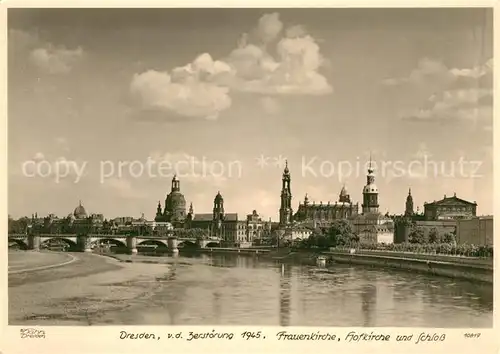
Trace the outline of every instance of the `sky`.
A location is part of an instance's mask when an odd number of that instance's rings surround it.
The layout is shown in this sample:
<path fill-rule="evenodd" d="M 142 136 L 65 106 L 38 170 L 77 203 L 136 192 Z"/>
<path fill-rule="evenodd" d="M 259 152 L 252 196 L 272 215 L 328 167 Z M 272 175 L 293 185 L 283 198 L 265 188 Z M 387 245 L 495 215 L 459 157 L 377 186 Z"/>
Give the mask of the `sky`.
<path fill-rule="evenodd" d="M 53 213 L 62 217 L 72 212 L 80 200 L 89 213 L 103 213 L 107 218 L 126 216 L 154 218 L 158 201 L 164 202 L 176 172 L 188 205 L 192 202 L 195 213 L 211 212 L 218 190 L 224 197 L 226 212 L 237 212 L 242 219 L 254 209 L 266 219 L 278 219 L 282 173 L 286 160 L 290 169 L 294 211 L 307 193 L 311 202 L 335 202 L 344 183 L 353 201 L 361 203 L 370 155 L 375 169 L 381 212 L 402 213 L 410 187 L 416 207 L 452 195 L 478 204 L 478 214 L 493 214 L 492 10 L 477 8 L 443 9 L 8 9 L 8 204 L 10 216 L 19 217 L 37 212 L 39 216 Z"/>

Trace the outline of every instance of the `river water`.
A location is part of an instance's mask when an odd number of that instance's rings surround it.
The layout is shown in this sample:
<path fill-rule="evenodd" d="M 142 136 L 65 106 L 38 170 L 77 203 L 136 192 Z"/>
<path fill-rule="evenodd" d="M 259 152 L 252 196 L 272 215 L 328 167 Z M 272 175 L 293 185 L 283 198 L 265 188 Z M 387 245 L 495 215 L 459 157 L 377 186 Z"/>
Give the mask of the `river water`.
<path fill-rule="evenodd" d="M 381 326 L 400 327 L 491 327 L 493 320 L 493 290 L 491 285 L 385 269 L 343 265 L 334 265 L 329 273 L 322 272 L 313 266 L 281 264 L 276 261 L 266 261 L 253 256 L 223 255 L 210 255 L 182 256 L 168 259 L 169 264 L 126 263 L 126 267 L 116 271 L 100 274 L 100 302 L 92 305 L 99 310 L 89 320 L 87 315 L 88 324 L 165 325 L 236 325 L 377 327 Z M 121 294 L 128 294 L 125 307 L 117 308 L 105 307 L 105 299 L 113 299 Z M 80 286 L 86 282 L 83 278 L 71 280 Z M 54 324 L 77 324 L 62 320 Z M 123 274 L 120 282 L 117 274 Z"/>

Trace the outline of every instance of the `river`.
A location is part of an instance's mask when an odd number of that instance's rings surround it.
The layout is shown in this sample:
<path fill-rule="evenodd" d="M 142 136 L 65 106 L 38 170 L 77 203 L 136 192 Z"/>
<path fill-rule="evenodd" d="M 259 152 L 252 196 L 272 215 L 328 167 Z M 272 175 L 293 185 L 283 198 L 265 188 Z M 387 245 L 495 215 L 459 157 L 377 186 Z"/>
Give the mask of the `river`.
<path fill-rule="evenodd" d="M 200 254 L 167 259 L 170 264 L 123 263 L 124 268 L 94 275 L 53 280 L 45 283 L 23 284 L 9 289 L 9 324 L 105 325 L 232 325 L 382 327 L 439 327 L 450 328 L 491 327 L 493 322 L 493 289 L 491 285 L 392 270 L 343 265 L 334 265 L 330 273 L 318 272 L 317 268 L 312 266 L 281 264 L 252 257 L 229 254 L 211 256 Z"/>

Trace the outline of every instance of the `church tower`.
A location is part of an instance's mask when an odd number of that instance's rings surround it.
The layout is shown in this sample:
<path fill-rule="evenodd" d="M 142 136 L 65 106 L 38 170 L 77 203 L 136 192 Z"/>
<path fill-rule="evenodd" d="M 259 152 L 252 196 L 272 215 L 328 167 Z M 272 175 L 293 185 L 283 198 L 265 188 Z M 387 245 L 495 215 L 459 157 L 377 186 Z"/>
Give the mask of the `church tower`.
<path fill-rule="evenodd" d="M 406 199 L 405 212 L 405 216 L 410 216 L 414 215 L 414 208 L 413 199 L 411 193 L 411 188 L 410 188 Z"/>
<path fill-rule="evenodd" d="M 155 219 L 155 221 L 162 221 L 163 216 L 161 203 L 162 202 L 158 201 L 157 209 Z"/>
<path fill-rule="evenodd" d="M 222 196 L 219 191 L 215 197 L 214 199 L 213 216 L 213 221 L 220 221 L 224 220 L 224 215 L 225 217 L 224 210 L 224 201 Z"/>
<path fill-rule="evenodd" d="M 283 174 L 282 181 L 281 202 L 279 214 L 280 214 L 279 219 L 280 225 L 286 225 L 291 223 L 292 219 L 292 210 L 291 203 L 292 197 L 290 184 L 291 180 L 290 171 L 289 173 L 288 164 L 286 160 L 286 165 Z"/>
<path fill-rule="evenodd" d="M 371 157 L 370 155 L 369 169 L 368 167 L 367 183 L 363 189 L 363 195 L 362 214 L 371 214 L 378 213 L 378 206 L 379 208 L 378 199 L 378 189 L 375 183 L 375 178 L 374 171 L 372 165 Z"/>

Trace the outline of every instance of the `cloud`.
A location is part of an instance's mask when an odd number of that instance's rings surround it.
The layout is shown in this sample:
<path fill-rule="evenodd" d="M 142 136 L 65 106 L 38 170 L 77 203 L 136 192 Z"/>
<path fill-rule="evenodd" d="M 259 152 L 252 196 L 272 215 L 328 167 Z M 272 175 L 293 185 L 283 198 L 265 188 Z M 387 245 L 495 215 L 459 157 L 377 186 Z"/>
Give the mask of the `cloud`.
<path fill-rule="evenodd" d="M 405 84 L 409 84 L 418 85 L 427 84 L 430 82 L 440 82 L 444 83 L 449 80 L 450 80 L 452 75 L 447 68 L 442 62 L 428 58 L 422 58 L 418 63 L 416 68 L 412 70 L 408 77 L 389 78 L 382 81 L 382 84 L 389 86 L 395 86 Z"/>
<path fill-rule="evenodd" d="M 30 57 L 33 63 L 39 68 L 51 74 L 64 74 L 70 72 L 78 59 L 82 57 L 83 53 L 83 49 L 79 47 L 73 50 L 62 47 L 60 48 L 56 48 L 49 44 L 47 47 L 37 48 L 31 51 Z"/>
<path fill-rule="evenodd" d="M 150 70 L 143 73 L 134 75 L 130 87 L 133 97 L 137 98 L 143 109 L 165 114 L 164 119 L 172 119 L 172 113 L 176 118 L 183 117 L 190 118 L 217 119 L 220 113 L 231 106 L 231 99 L 228 94 L 229 88 L 206 81 L 208 77 L 218 74 L 227 69 L 222 62 L 215 61 L 206 53 L 197 58 L 194 62 L 182 67 L 174 69 L 172 73 Z"/>
<path fill-rule="evenodd" d="M 326 78 L 318 72 L 325 61 L 320 52 L 319 46 L 311 35 L 307 34 L 304 28 L 298 24 L 287 29 L 284 37 L 280 38 L 275 47 L 276 60 L 264 46 L 260 46 L 256 43 L 250 43 L 247 35 L 243 34 L 238 43 L 238 47 L 232 51 L 225 60 L 233 70 L 233 77 L 226 76 L 223 82 L 235 90 L 270 95 L 323 95 L 331 93 L 333 89 Z M 277 37 L 281 30 L 277 23 L 270 27 L 275 31 L 268 31 L 269 36 L 263 38 L 268 39 L 272 36 Z M 265 14 L 259 21 L 259 26 L 256 32 L 262 33 L 261 26 L 263 18 L 270 20 Z M 274 14 L 273 21 L 281 23 L 278 14 Z"/>
<path fill-rule="evenodd" d="M 314 38 L 306 32 L 302 26 L 297 25 L 287 28 L 286 35 L 282 36 L 284 26 L 277 13 L 262 15 L 251 34 L 243 33 L 240 37 L 236 48 L 221 60 L 214 60 L 209 53 L 200 54 L 194 61 L 183 66 L 174 68 L 169 72 L 150 70 L 134 75 L 130 85 L 130 91 L 139 104 L 141 112 L 155 112 L 153 119 L 176 120 L 180 117 L 208 119 L 217 119 L 220 113 L 230 108 L 232 102 L 229 94 L 230 90 L 269 95 L 322 95 L 331 93 L 333 89 L 325 77 L 318 72 L 325 61 L 320 53 L 320 49 Z M 276 58 L 271 55 L 267 47 L 275 43 L 274 51 Z"/>
<path fill-rule="evenodd" d="M 283 28 L 283 24 L 280 19 L 278 13 L 273 13 L 269 14 L 265 14 L 259 19 L 257 27 L 255 31 L 260 40 L 265 44 L 270 42 L 274 40 L 279 34 Z"/>
<path fill-rule="evenodd" d="M 17 61 L 23 61 L 24 58 L 28 58 L 30 63 L 42 71 L 51 74 L 65 74 L 71 71 L 71 70 L 84 53 L 83 49 L 80 46 L 75 49 L 69 49 L 61 45 L 57 46 L 40 38 L 37 33 L 26 32 L 22 30 L 10 29 L 8 35 L 9 54 Z"/>
<path fill-rule="evenodd" d="M 404 83 L 431 87 L 434 91 L 419 109 L 404 118 L 405 120 L 425 122 L 448 122 L 466 121 L 490 127 L 493 116 L 493 63 L 492 58 L 483 64 L 468 68 L 459 69 L 455 68 L 449 69 L 439 62 L 426 59 L 420 62 L 419 67 L 412 72 L 408 78 L 391 79 L 384 84 L 398 85 Z"/>

